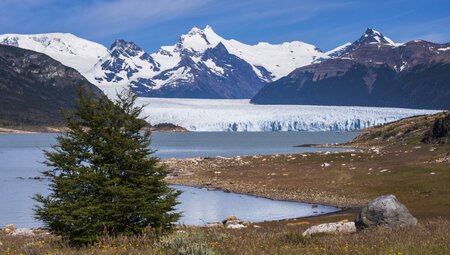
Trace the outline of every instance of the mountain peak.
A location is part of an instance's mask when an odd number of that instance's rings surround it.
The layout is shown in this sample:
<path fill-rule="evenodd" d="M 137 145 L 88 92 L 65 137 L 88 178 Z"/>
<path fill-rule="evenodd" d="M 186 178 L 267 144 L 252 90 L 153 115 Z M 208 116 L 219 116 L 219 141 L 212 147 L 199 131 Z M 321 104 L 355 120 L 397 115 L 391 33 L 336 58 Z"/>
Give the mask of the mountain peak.
<path fill-rule="evenodd" d="M 371 28 L 367 28 L 365 32 L 356 42 L 361 45 L 364 44 L 382 44 L 394 46 L 396 45 L 391 39 L 385 36 L 380 32 L 376 30 Z"/>
<path fill-rule="evenodd" d="M 116 39 L 113 43 L 110 48 L 112 51 L 115 48 L 119 48 L 132 47 L 136 47 L 140 48 L 135 43 L 130 41 L 126 41 L 122 39 Z"/>
<path fill-rule="evenodd" d="M 112 55 L 123 55 L 127 57 L 132 56 L 136 56 L 144 50 L 141 48 L 133 42 L 129 42 L 122 39 L 116 39 L 112 45 L 111 44 L 110 50 Z"/>
<path fill-rule="evenodd" d="M 215 33 L 212 27 L 208 25 L 206 25 L 203 29 L 199 28 L 200 27 L 195 26 L 192 28 L 191 29 L 188 33 L 188 35 L 202 34 L 209 33 Z"/>
<path fill-rule="evenodd" d="M 382 34 L 378 31 L 375 30 L 371 28 L 367 28 L 365 32 L 365 35 L 368 36 L 382 36 Z"/>
<path fill-rule="evenodd" d="M 180 50 L 186 49 L 190 51 L 197 52 L 204 52 L 205 50 L 218 44 L 220 42 L 225 40 L 215 33 L 213 29 L 208 24 L 203 30 L 197 27 L 193 27 L 188 33 L 181 36 L 179 41 L 176 47 Z"/>

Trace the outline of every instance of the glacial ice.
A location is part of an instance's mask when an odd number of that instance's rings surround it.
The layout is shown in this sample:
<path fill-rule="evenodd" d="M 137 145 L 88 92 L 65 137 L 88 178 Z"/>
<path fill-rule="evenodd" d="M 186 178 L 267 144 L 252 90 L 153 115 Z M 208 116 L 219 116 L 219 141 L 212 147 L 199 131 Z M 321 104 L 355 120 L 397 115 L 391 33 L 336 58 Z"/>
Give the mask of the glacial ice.
<path fill-rule="evenodd" d="M 253 105 L 246 99 L 242 100 L 206 99 L 151 98 L 141 98 L 136 102 L 145 106 L 142 114 L 151 124 L 170 123 L 184 127 L 192 131 L 346 131 L 357 130 L 394 121 L 399 119 L 416 115 L 432 114 L 438 112 L 437 110 L 428 110 L 393 108 L 365 107 L 294 105 Z"/>

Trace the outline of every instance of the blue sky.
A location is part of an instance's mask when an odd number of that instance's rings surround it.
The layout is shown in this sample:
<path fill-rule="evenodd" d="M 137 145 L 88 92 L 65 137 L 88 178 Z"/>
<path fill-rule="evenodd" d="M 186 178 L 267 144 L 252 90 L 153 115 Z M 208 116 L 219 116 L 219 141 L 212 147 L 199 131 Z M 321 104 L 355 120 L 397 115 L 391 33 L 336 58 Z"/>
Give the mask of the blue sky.
<path fill-rule="evenodd" d="M 27 33 L 70 32 L 87 39 L 101 43 L 108 47 L 117 38 L 133 41 L 151 53 L 162 45 L 174 45 L 180 36 L 194 26 L 203 27 L 210 24 L 218 34 L 229 39 L 233 38 L 249 44 L 253 44 L 260 41 L 275 43 L 298 40 L 314 44 L 323 50 L 328 50 L 346 42 L 356 40 L 367 27 L 375 28 L 395 41 L 400 42 L 416 39 L 422 39 L 438 42 L 450 42 L 450 0 L 296 0 L 0 0 L 0 33 Z"/>

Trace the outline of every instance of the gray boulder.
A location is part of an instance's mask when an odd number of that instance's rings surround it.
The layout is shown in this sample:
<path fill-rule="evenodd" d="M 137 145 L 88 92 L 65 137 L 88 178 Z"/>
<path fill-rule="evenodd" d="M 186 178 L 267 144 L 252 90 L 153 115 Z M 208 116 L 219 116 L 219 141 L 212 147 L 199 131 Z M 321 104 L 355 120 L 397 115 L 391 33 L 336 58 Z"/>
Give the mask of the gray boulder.
<path fill-rule="evenodd" d="M 341 221 L 341 222 L 328 223 L 317 225 L 312 226 L 303 232 L 303 236 L 308 236 L 320 233 L 336 234 L 337 233 L 352 233 L 356 232 L 356 228 L 354 222 Z"/>
<path fill-rule="evenodd" d="M 28 228 L 19 228 L 15 230 L 11 233 L 11 235 L 16 236 L 33 236 L 35 235 L 32 229 Z"/>
<path fill-rule="evenodd" d="M 417 219 L 413 217 L 406 207 L 398 201 L 394 195 L 384 195 L 386 196 L 381 196 L 371 201 L 365 206 L 360 209 L 357 213 L 355 221 L 355 224 L 358 229 L 363 229 L 368 227 L 379 226 L 384 226 L 391 227 L 413 225 L 417 225 Z"/>

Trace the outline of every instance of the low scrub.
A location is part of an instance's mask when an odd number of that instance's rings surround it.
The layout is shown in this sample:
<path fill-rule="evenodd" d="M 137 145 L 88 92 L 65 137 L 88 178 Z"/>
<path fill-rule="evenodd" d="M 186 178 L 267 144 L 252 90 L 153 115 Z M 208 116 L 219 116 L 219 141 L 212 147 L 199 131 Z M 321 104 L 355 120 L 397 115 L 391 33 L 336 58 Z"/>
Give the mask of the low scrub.
<path fill-rule="evenodd" d="M 303 237 L 302 233 L 307 226 L 288 226 L 281 223 L 277 225 L 262 225 L 262 228 L 251 228 L 238 230 L 189 228 L 161 236 L 149 231 L 131 237 L 127 236 L 107 237 L 92 245 L 78 248 L 71 247 L 64 241 L 57 237 L 51 236 L 32 237 L 0 236 L 0 254 L 22 254 L 26 255 L 43 254 L 67 255 L 84 254 L 129 254 L 182 255 L 237 254 L 338 254 L 388 254 L 397 255 L 406 254 L 429 255 L 450 254 L 450 222 L 445 219 L 437 219 L 420 223 L 416 226 L 412 227 L 392 229 L 384 228 L 370 229 L 353 234 L 331 235 L 318 235 L 310 237 Z"/>

